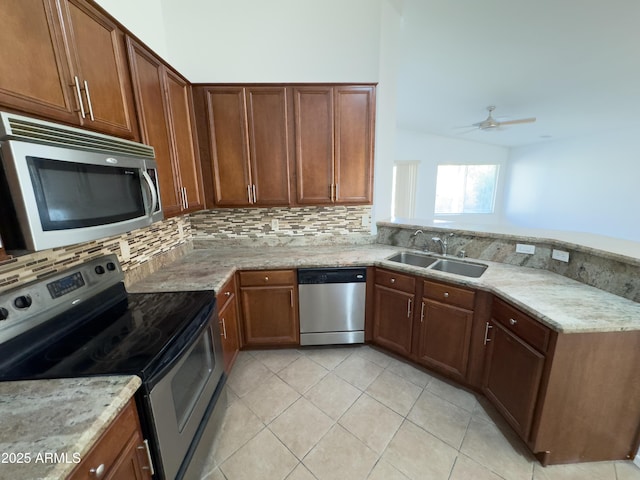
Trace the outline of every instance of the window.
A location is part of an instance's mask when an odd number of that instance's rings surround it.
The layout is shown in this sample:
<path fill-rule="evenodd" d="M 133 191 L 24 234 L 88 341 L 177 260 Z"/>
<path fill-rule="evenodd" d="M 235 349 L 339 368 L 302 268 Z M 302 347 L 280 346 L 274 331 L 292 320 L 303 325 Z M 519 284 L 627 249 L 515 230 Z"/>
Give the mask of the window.
<path fill-rule="evenodd" d="M 493 213 L 499 167 L 499 165 L 438 165 L 436 187 L 435 214 L 482 214 Z"/>

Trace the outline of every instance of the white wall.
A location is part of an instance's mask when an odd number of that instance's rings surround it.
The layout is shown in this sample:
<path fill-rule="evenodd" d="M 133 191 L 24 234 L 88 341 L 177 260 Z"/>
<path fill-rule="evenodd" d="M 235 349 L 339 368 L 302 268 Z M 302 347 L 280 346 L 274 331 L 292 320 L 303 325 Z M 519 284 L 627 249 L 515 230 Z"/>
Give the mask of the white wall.
<path fill-rule="evenodd" d="M 603 134 L 599 136 L 547 143 L 511 149 L 509 160 L 509 177 L 505 194 L 505 219 L 510 223 L 521 226 L 593 233 L 640 242 L 640 137 L 635 131 Z"/>
<path fill-rule="evenodd" d="M 169 47 L 171 63 L 192 82 L 375 82 L 378 78 L 378 62 L 381 0 L 273 0 L 269 1 L 257 0 L 162 0 L 167 29 L 167 42 Z"/>
<path fill-rule="evenodd" d="M 495 215 L 475 215 L 471 217 L 460 215 L 449 218 L 458 222 L 472 222 L 476 224 L 492 224 L 499 223 L 502 219 L 502 191 L 506 174 L 506 166 L 509 152 L 506 147 L 494 146 L 480 143 L 406 130 L 398 130 L 396 134 L 396 161 L 419 161 L 416 200 L 416 218 L 428 220 L 433 219 L 435 203 L 436 176 L 438 163 L 483 164 L 501 164 L 496 202 Z M 390 183 L 391 176 L 385 179 Z"/>
<path fill-rule="evenodd" d="M 161 3 L 157 0 L 95 0 L 101 6 L 164 59 L 170 61 L 166 40 L 164 15 Z"/>

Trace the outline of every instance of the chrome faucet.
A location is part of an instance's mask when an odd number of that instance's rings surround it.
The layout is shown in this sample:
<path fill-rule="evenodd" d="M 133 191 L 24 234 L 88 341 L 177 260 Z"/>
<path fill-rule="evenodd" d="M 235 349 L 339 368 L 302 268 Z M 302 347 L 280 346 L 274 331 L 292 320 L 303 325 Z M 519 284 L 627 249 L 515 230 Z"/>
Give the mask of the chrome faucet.
<path fill-rule="evenodd" d="M 412 235 L 412 237 L 416 237 L 420 234 L 423 234 L 424 236 L 424 232 L 420 229 L 417 229 Z M 427 250 L 427 246 L 425 243 L 424 249 Z"/>
<path fill-rule="evenodd" d="M 432 241 L 433 241 L 440 244 L 441 245 L 442 253 L 445 257 L 447 255 L 448 241 L 447 237 L 451 238 L 455 234 L 451 233 L 447 235 L 443 239 L 439 237 L 432 237 Z"/>

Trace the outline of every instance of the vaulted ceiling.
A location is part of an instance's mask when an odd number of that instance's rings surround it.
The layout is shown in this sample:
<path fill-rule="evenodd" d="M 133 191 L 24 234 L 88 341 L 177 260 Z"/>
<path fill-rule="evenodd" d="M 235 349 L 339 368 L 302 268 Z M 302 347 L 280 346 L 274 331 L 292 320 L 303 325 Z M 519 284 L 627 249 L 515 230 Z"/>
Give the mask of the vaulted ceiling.
<path fill-rule="evenodd" d="M 403 0 L 398 85 L 398 123 L 401 128 L 506 146 L 515 146 L 629 129 L 640 131 L 640 2 L 635 0 L 421 0 Z M 512 118 L 537 117 L 536 123 L 508 127 L 500 131 L 471 131 L 456 128 L 486 119 L 488 105 L 498 106 L 495 115 Z"/>

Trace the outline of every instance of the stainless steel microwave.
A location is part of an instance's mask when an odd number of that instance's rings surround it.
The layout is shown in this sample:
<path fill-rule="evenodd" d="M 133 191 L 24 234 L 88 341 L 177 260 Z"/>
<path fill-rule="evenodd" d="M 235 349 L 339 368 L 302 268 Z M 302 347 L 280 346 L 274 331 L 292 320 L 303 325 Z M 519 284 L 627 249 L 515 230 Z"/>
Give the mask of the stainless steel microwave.
<path fill-rule="evenodd" d="M 23 249 L 36 251 L 108 237 L 146 226 L 163 218 L 154 148 L 138 143 L 62 125 L 0 111 L 0 151 L 2 162 L 0 177 L 0 221 L 3 227 L 2 234 L 6 249 Z"/>

